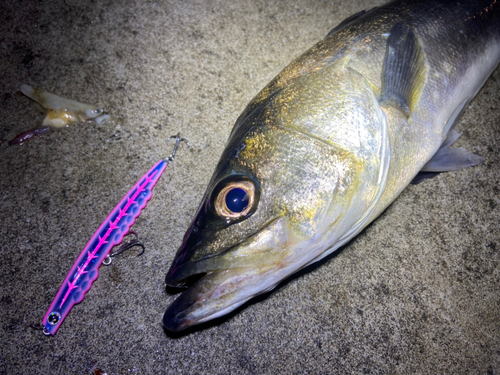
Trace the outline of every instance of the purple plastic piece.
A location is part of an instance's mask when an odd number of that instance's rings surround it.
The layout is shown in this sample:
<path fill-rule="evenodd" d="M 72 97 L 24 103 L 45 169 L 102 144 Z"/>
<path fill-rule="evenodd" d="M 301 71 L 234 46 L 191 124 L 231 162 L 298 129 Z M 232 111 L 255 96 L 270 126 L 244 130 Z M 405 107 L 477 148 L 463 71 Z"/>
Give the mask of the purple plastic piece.
<path fill-rule="evenodd" d="M 146 173 L 132 188 L 108 216 L 89 241 L 77 259 L 64 281 L 43 320 L 44 334 L 49 335 L 54 335 L 74 304 L 80 303 L 89 289 L 98 276 L 98 269 L 113 247 L 121 242 L 152 196 L 152 190 L 168 164 L 165 160 L 161 160 Z"/>

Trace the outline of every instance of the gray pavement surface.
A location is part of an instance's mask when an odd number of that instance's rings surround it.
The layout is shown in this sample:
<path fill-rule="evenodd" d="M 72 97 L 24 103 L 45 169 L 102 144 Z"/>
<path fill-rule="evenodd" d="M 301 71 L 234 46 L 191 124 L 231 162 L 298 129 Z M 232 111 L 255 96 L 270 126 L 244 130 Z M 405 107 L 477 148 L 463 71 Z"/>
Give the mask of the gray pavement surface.
<path fill-rule="evenodd" d="M 457 144 L 486 158 L 478 167 L 446 174 L 407 189 L 391 207 L 342 251 L 293 278 L 272 293 L 213 324 L 175 336 L 164 331 L 160 322 L 165 309 L 177 297 L 165 291 L 164 277 L 201 198 L 235 120 L 249 101 L 289 62 L 326 35 L 337 24 L 351 14 L 384 2 L 359 0 L 313 1 L 181 1 L 99 0 L 91 1 L 21 1 L 0 3 L 0 156 L 0 374 L 327 374 L 338 373 L 467 374 L 498 374 L 500 370 L 500 69 L 496 70 L 455 127 L 464 134 Z M 55 337 L 46 337 L 37 329 L 63 279 L 91 235 L 129 188 L 158 160 L 172 152 L 164 141 L 179 131 L 192 143 L 189 152 L 183 147 L 157 185 L 153 198 L 134 226 L 147 247 L 144 256 L 136 258 L 132 252 L 115 259 L 110 267 L 101 267 L 100 276 L 82 303 L 75 306 Z M 41 107 L 18 92 L 23 83 L 69 98 L 101 106 L 116 118 L 115 124 L 77 124 L 11 148 L 5 142 L 41 123 L 45 115 Z"/>

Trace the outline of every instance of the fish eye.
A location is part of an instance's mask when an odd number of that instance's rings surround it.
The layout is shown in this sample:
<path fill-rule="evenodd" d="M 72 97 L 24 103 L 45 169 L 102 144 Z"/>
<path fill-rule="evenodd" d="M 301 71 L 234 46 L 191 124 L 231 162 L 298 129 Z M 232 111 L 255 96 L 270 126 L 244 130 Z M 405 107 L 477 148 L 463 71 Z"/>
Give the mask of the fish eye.
<path fill-rule="evenodd" d="M 226 207 L 232 212 L 237 213 L 241 213 L 248 206 L 249 200 L 248 193 L 247 195 L 246 191 L 240 188 L 234 188 L 229 190 L 225 198 Z"/>
<path fill-rule="evenodd" d="M 240 218 L 246 215 L 252 207 L 254 201 L 255 189 L 253 183 L 246 181 L 240 181 L 238 182 L 233 182 L 224 187 L 219 193 L 215 201 L 215 210 L 219 216 L 227 218 Z"/>

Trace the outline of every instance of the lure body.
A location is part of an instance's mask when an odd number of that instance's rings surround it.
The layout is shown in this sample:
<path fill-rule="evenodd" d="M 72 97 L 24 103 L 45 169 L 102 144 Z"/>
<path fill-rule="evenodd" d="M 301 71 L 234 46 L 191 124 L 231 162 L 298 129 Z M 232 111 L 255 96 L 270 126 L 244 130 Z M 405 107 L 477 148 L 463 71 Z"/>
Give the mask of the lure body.
<path fill-rule="evenodd" d="M 135 184 L 108 216 L 89 241 L 77 259 L 64 281 L 43 320 L 44 334 L 53 336 L 74 305 L 81 302 L 94 281 L 98 278 L 98 269 L 109 254 L 112 248 L 122 242 L 123 239 L 152 196 L 152 190 L 170 161 L 170 159 L 160 161 L 154 166 Z"/>

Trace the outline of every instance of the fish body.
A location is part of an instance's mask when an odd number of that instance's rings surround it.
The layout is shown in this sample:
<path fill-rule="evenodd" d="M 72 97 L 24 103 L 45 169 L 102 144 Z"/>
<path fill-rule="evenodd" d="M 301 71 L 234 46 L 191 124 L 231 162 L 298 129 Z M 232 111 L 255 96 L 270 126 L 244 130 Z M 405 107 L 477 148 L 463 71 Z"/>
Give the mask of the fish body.
<path fill-rule="evenodd" d="M 500 2 L 493 0 L 396 2 L 351 16 L 329 33 L 327 37 L 290 64 L 253 99 L 237 120 L 196 215 L 184 238 L 166 278 L 167 286 L 182 287 L 194 283 L 167 309 L 163 321 L 167 330 L 178 331 L 226 314 L 257 295 L 271 290 L 286 277 L 331 253 L 349 241 L 389 206 L 420 171 L 442 171 L 458 169 L 480 163 L 481 158 L 464 150 L 449 147 L 458 137 L 452 126 L 462 111 L 479 90 L 500 61 Z"/>

